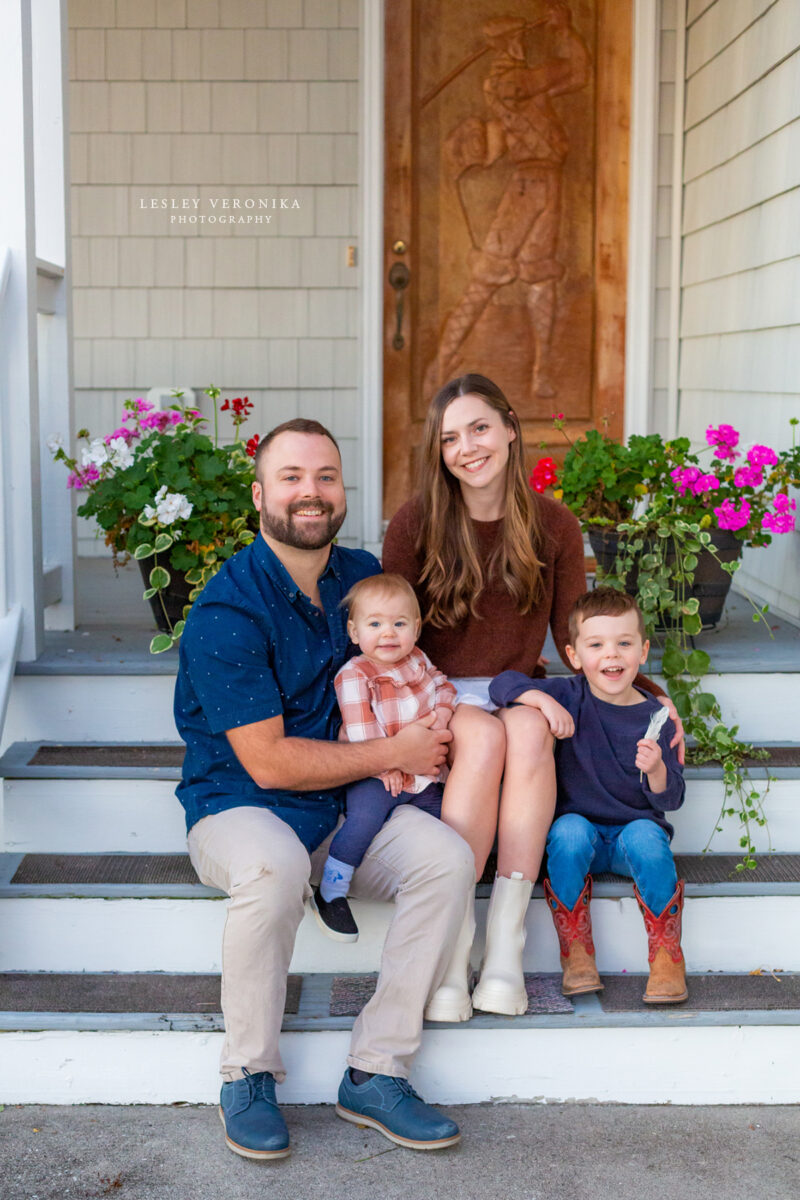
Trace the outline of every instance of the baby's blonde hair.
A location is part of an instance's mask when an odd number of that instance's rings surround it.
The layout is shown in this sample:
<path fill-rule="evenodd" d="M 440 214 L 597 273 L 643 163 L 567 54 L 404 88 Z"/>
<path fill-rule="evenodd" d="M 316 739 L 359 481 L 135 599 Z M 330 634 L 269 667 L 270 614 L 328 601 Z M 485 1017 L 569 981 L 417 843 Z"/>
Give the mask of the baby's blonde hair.
<path fill-rule="evenodd" d="M 341 602 L 341 606 L 348 608 L 348 620 L 353 620 L 359 606 L 363 606 L 367 596 L 401 596 L 408 601 L 411 615 L 417 620 L 421 620 L 420 606 L 414 590 L 405 578 L 398 574 L 377 574 L 363 579 L 353 585 Z"/>

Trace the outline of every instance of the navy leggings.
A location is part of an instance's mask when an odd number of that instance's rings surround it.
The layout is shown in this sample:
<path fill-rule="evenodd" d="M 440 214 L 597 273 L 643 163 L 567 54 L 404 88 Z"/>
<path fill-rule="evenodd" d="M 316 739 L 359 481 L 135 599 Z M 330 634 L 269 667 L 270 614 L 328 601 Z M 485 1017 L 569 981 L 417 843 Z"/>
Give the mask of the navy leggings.
<path fill-rule="evenodd" d="M 383 782 L 374 776 L 347 786 L 346 819 L 331 842 L 329 854 L 340 861 L 356 867 L 361 863 L 369 845 L 394 809 L 402 804 L 411 804 L 438 818 L 441 812 L 443 785 L 437 782 L 431 783 L 420 793 L 401 792 L 395 798 L 384 786 Z"/>

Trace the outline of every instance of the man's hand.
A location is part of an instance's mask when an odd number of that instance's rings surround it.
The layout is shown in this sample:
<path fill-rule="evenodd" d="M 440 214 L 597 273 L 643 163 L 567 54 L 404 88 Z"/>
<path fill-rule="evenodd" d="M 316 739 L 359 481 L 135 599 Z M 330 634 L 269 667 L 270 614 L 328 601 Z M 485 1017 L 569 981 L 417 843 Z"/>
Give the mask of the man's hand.
<path fill-rule="evenodd" d="M 642 738 L 637 743 L 637 752 L 635 763 L 640 772 L 647 775 L 650 790 L 656 794 L 664 791 L 667 784 L 667 774 L 663 759 L 661 748 L 656 740 Z"/>
<path fill-rule="evenodd" d="M 385 788 L 393 797 L 397 797 L 403 789 L 404 779 L 404 772 L 398 769 L 393 769 L 382 773 L 379 777 L 383 783 Z"/>
<path fill-rule="evenodd" d="M 454 736 L 449 729 L 435 729 L 436 713 L 432 712 L 419 720 L 406 726 L 389 740 L 398 768 L 411 775 L 422 775 L 437 777 L 447 755 L 447 746 Z"/>
<path fill-rule="evenodd" d="M 660 695 L 655 697 L 659 702 L 667 708 L 670 718 L 676 727 L 676 731 L 670 743 L 670 748 L 677 747 L 677 754 L 678 760 L 681 765 L 685 765 L 685 750 L 684 729 L 676 708 L 670 697 L 666 695 Z"/>

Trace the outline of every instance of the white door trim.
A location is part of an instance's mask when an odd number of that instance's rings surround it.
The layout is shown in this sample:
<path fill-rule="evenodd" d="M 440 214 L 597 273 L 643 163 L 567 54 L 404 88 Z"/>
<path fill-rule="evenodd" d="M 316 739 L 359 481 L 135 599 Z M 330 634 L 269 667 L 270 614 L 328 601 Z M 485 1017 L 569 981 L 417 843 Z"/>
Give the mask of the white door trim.
<path fill-rule="evenodd" d="M 631 116 L 630 149 L 628 258 L 626 310 L 624 428 L 625 438 L 634 433 L 644 434 L 651 431 L 653 416 L 652 408 L 656 209 L 660 23 L 661 5 L 650 0 L 634 0 L 633 52 L 630 107 Z"/>
<path fill-rule="evenodd" d="M 384 69 L 384 19 L 383 0 L 360 0 L 360 88 L 359 189 L 361 294 L 360 299 L 360 393 L 361 537 L 363 546 L 379 554 L 383 531 L 383 424 L 382 415 L 383 393 L 382 361 L 383 261 Z"/>

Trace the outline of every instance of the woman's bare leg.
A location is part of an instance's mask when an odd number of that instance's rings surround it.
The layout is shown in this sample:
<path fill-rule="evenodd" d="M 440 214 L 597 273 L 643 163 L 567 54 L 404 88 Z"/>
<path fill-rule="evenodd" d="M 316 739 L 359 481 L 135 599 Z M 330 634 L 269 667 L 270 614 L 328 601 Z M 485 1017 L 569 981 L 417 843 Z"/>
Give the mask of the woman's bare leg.
<path fill-rule="evenodd" d="M 545 719 L 538 710 L 518 706 L 503 710 L 498 714 L 506 730 L 506 756 L 498 828 L 498 874 L 507 877 L 518 871 L 524 879 L 535 882 L 541 866 L 548 832 L 554 815 L 556 796 L 556 781 L 553 748 L 553 736 Z"/>
<path fill-rule="evenodd" d="M 472 848 L 476 865 L 476 878 L 480 879 L 493 844 L 497 827 L 498 799 L 506 749 L 506 737 L 503 725 L 493 715 L 472 705 L 461 704 L 456 709 L 450 724 L 453 737 L 451 748 L 452 767 L 445 785 L 442 807 L 442 820 L 456 830 Z"/>
<path fill-rule="evenodd" d="M 546 721 L 538 711 L 520 706 L 499 713 L 506 732 L 506 757 L 498 829 L 498 872 L 493 887 L 487 915 L 486 942 L 481 978 L 472 996 L 473 1007 L 481 1010 L 511 1015 L 525 1013 L 528 1003 L 522 960 L 526 932 L 525 923 L 532 886 L 538 875 L 547 835 L 555 807 L 555 773 L 552 747 L 553 739 Z"/>

